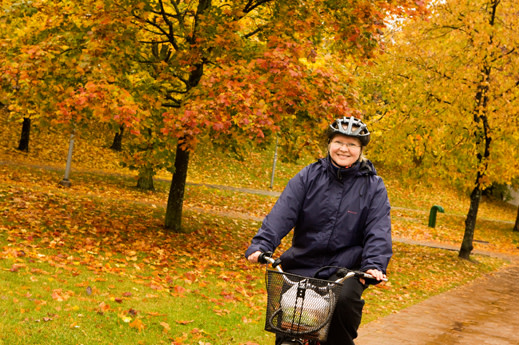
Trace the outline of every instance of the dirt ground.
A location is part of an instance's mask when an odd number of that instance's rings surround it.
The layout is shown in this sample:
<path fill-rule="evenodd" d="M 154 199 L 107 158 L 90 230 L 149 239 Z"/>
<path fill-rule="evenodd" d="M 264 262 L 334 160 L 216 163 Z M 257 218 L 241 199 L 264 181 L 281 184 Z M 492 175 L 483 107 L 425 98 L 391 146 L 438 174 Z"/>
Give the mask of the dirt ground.
<path fill-rule="evenodd" d="M 507 345 L 519 345 L 519 258 L 514 258 L 511 264 L 500 270 L 479 278 L 467 285 L 449 291 L 431 298 L 423 302 L 386 317 L 362 326 L 359 331 L 359 336 L 355 342 L 356 345 L 404 345 L 408 344 L 419 345 L 472 345 L 476 344 Z"/>

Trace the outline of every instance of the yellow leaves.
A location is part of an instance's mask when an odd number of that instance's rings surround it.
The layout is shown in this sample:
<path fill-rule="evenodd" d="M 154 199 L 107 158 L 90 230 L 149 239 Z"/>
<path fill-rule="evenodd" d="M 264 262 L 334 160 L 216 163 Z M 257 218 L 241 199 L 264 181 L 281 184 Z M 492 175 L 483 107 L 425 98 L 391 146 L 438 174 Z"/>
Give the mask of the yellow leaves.
<path fill-rule="evenodd" d="M 131 309 L 123 313 L 119 313 L 118 316 L 124 323 L 127 323 L 130 328 L 133 328 L 139 331 L 139 332 L 145 329 L 145 325 L 142 320 L 138 317 L 137 318 L 137 313 L 138 312 L 133 309 Z"/>
<path fill-rule="evenodd" d="M 132 322 L 132 317 L 129 316 L 125 314 L 120 314 L 118 315 L 121 320 L 126 323 L 128 323 Z"/>

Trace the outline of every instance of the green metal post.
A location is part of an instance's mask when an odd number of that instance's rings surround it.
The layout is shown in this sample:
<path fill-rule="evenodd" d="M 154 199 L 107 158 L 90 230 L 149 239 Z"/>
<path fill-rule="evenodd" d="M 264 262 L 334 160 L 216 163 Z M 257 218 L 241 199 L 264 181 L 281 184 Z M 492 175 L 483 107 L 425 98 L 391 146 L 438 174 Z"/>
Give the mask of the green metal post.
<path fill-rule="evenodd" d="M 430 211 L 429 218 L 429 222 L 428 226 L 434 228 L 436 224 L 436 220 L 437 212 L 445 213 L 444 212 L 444 208 L 438 205 L 433 205 Z"/>

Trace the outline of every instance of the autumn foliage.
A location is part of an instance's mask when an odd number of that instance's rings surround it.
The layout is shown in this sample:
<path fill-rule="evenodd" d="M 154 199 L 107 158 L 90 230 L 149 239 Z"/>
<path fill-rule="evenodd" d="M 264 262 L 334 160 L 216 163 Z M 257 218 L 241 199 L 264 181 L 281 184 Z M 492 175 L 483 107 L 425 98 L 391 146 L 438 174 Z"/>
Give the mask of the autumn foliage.
<path fill-rule="evenodd" d="M 518 117 L 514 115 L 519 105 L 519 75 L 515 66 L 519 63 L 517 25 L 515 14 L 518 9 L 514 1 L 481 0 L 473 3 L 453 0 L 431 4 L 431 15 L 423 20 L 397 22 L 385 55 L 375 62 L 377 67 L 366 69 L 363 97 L 364 108 L 379 134 L 376 139 L 379 143 L 371 153 L 381 159 L 391 154 L 393 158 L 385 164 L 408 171 L 413 176 L 447 181 L 450 186 L 466 191 L 470 196 L 471 203 L 467 211 L 465 236 L 459 255 L 468 258 L 473 247 L 474 230 L 482 193 L 488 188 L 496 185 L 517 187 L 519 169 L 517 148 L 519 144 Z"/>
<path fill-rule="evenodd" d="M 221 143 L 238 147 L 248 142 L 259 143 L 271 134 L 285 129 L 288 134 L 284 146 L 289 147 L 292 139 L 303 134 L 309 139 L 301 145 L 314 153 L 319 144 L 314 139 L 335 116 L 358 114 L 353 108 L 354 93 L 348 86 L 351 73 L 351 61 L 373 57 L 378 49 L 385 17 L 393 13 L 414 17 L 425 10 L 425 3 L 412 1 L 357 1 L 345 3 L 337 1 L 294 2 L 261 0 L 251 1 L 161 1 L 117 0 L 104 2 L 89 0 L 78 5 L 69 0 L 51 4 L 42 1 L 26 2 L 6 1 L 1 23 L 3 35 L 1 39 L 2 103 L 7 104 L 13 118 L 32 118 L 32 124 L 60 126 L 76 133 L 89 130 L 93 123 L 106 122 L 117 128 L 121 125 L 129 129 L 127 164 L 153 177 L 152 171 L 165 167 L 174 173 L 170 199 L 177 203 L 167 208 L 166 227 L 179 231 L 184 187 L 190 152 L 200 140 L 215 139 Z M 147 132 L 145 140 L 134 136 Z"/>

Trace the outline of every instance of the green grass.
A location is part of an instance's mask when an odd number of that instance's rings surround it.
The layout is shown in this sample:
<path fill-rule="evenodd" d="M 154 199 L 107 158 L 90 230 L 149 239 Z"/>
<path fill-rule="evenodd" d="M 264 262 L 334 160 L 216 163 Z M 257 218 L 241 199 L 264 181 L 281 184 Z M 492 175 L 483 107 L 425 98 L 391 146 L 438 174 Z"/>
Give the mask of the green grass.
<path fill-rule="evenodd" d="M 218 292 L 219 288 L 212 289 L 211 285 L 218 286 L 216 277 L 199 276 L 209 285 L 202 290 L 192 285 L 186 286 L 185 290 L 158 290 L 135 283 L 135 279 L 122 279 L 119 275 L 105 274 L 100 277 L 84 272 L 79 268 L 72 273 L 48 265 L 38 264 L 27 264 L 15 273 L 2 274 L 3 282 L 0 292 L 0 312 L 3 316 L 3 321 L 0 326 L 0 343 L 11 344 L 93 344 L 169 344 L 176 338 L 184 339 L 188 343 L 197 343 L 197 339 L 202 339 L 213 344 L 227 344 L 234 343 L 233 337 L 239 336 L 243 341 L 252 338 L 256 331 L 252 328 L 243 328 L 242 315 L 249 315 L 248 303 L 231 303 L 220 300 L 215 303 L 210 296 Z M 2 269 L 7 270 L 12 267 L 12 261 L 0 261 Z M 151 277 L 135 276 L 150 281 Z M 143 328 L 139 327 L 135 320 L 142 322 Z"/>

